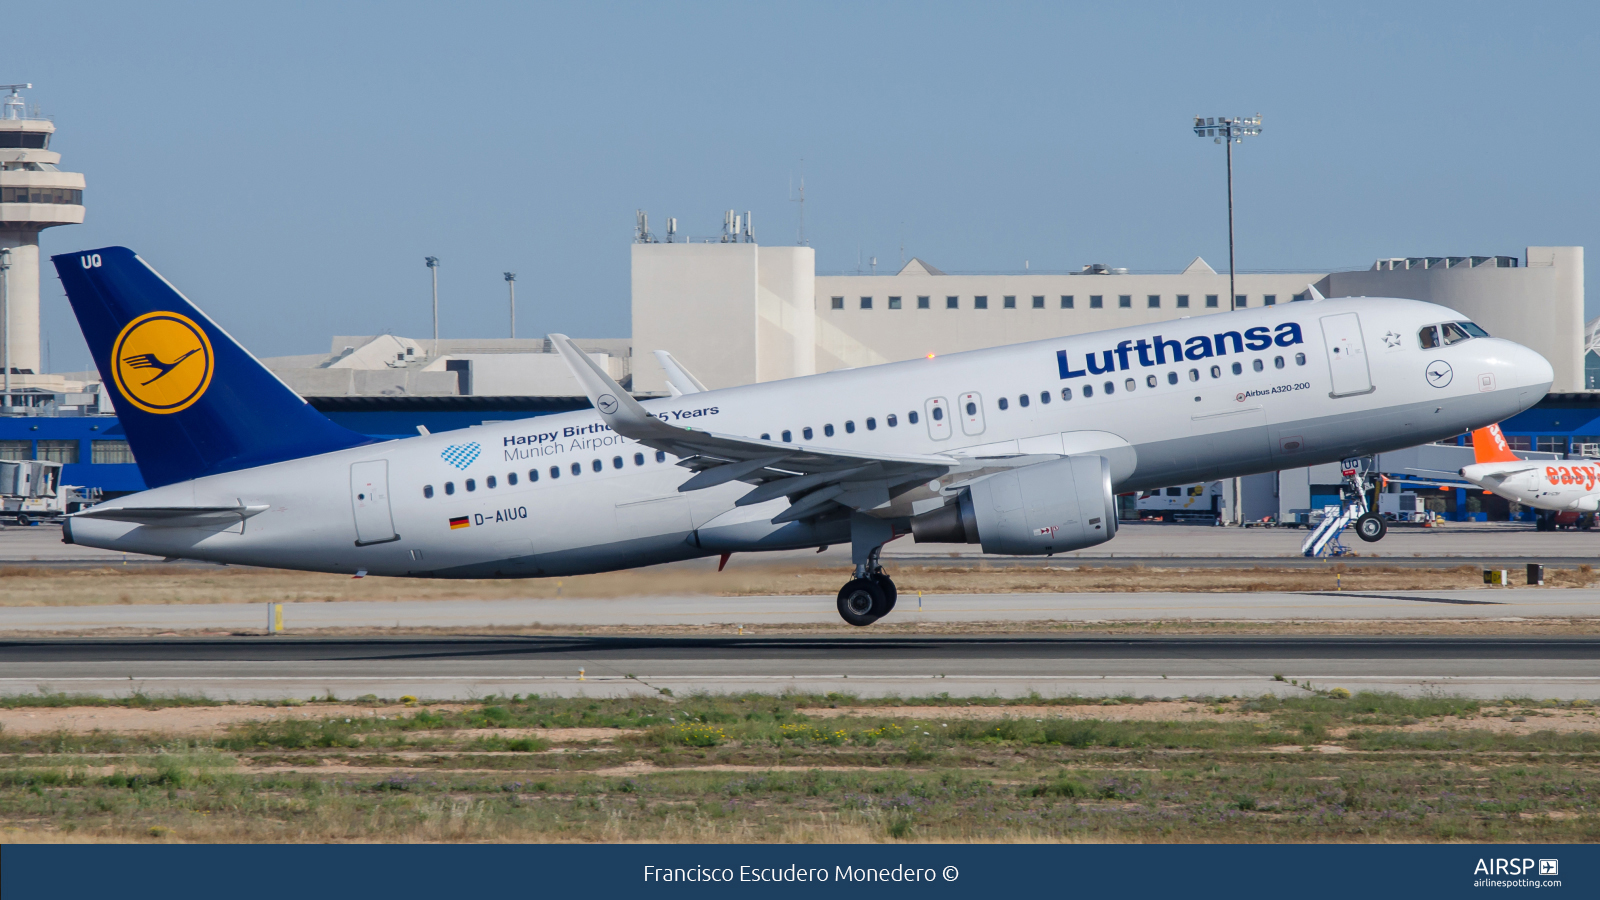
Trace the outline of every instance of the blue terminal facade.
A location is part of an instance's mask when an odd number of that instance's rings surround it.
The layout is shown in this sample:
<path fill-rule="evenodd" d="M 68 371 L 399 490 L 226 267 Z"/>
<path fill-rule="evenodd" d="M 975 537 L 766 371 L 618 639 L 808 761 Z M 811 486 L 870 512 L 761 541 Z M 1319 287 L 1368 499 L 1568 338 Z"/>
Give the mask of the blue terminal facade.
<path fill-rule="evenodd" d="M 513 397 L 443 396 L 439 397 L 311 397 L 308 402 L 338 424 L 379 439 L 395 439 L 417 435 L 419 426 L 435 433 L 494 422 L 519 419 L 589 408 L 588 399 L 576 397 Z M 145 489 L 137 465 L 127 461 L 126 437 L 115 416 L 0 417 L 0 454 L 7 458 L 53 459 L 64 463 L 63 484 L 99 488 L 108 497 Z M 1578 455 L 1584 444 L 1600 445 L 1600 393 L 1550 394 L 1533 408 L 1501 424 L 1514 449 Z M 1463 508 L 1446 512 L 1452 518 L 1477 518 Z M 1462 499 L 1465 492 L 1451 491 L 1453 504 Z M 1465 434 L 1456 441 L 1466 443 Z"/>

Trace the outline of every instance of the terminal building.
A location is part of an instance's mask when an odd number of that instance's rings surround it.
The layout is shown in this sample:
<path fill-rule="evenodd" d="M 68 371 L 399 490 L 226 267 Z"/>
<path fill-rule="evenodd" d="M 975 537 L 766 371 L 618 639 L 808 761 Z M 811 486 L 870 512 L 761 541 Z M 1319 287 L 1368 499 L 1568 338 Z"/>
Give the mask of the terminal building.
<path fill-rule="evenodd" d="M 1534 348 L 1551 360 L 1557 380 L 1545 402 L 1502 425 L 1514 445 L 1534 452 L 1572 454 L 1600 444 L 1600 320 L 1584 325 L 1583 247 L 1528 247 L 1523 254 L 1385 258 L 1360 271 L 1239 274 L 1231 298 L 1228 279 L 1198 257 L 1173 272 L 1145 272 L 1094 263 L 1072 272 L 948 273 L 916 257 L 889 273 L 818 274 L 810 246 L 761 246 L 747 217 L 728 212 L 719 237 L 679 240 L 674 225 L 658 240 L 640 213 L 631 256 L 631 337 L 578 340 L 579 346 L 637 397 L 664 396 L 669 385 L 651 350 L 667 350 L 710 388 L 727 387 L 920 357 L 1304 300 L 1312 287 L 1325 296 L 1392 296 L 1427 300 L 1457 309 L 1490 331 Z M 0 107 L 0 250 L 8 251 L 0 324 L 0 354 L 10 359 L 0 418 L 0 459 L 43 459 L 63 463 L 62 481 L 114 495 L 144 489 L 142 480 L 97 372 L 42 373 L 39 356 L 39 231 L 84 221 L 84 175 L 60 170 L 53 121 L 26 107 L 17 84 Z M 582 408 L 589 402 L 545 339 L 418 339 L 387 335 L 334 336 L 327 352 L 262 360 L 285 382 L 333 420 L 361 432 L 385 439 Z M 1254 519 L 1303 509 L 1328 489 L 1325 471 L 1299 470 L 1248 478 L 1240 501 L 1226 495 L 1224 505 Z"/>

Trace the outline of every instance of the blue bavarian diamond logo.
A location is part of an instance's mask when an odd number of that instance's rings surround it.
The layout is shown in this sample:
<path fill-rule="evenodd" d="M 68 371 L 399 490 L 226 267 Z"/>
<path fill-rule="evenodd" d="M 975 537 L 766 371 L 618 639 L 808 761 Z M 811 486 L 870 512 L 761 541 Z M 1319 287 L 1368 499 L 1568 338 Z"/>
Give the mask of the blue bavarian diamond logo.
<path fill-rule="evenodd" d="M 473 442 L 462 445 L 451 445 L 445 448 L 441 454 L 441 458 L 451 465 L 459 469 L 464 470 L 476 460 L 482 451 L 479 443 Z"/>

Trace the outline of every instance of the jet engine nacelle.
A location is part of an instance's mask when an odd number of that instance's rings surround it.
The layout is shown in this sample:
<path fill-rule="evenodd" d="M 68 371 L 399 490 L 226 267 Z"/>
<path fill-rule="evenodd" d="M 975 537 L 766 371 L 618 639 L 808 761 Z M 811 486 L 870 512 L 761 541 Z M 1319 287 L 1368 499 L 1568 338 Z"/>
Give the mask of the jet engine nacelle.
<path fill-rule="evenodd" d="M 1117 518 L 1109 463 L 1104 457 L 1088 455 L 1070 457 L 1002 472 L 974 482 L 955 502 L 911 519 L 915 542 L 981 543 L 984 552 L 1011 555 L 1038 555 L 1065 552 L 1104 543 L 1116 534 Z"/>

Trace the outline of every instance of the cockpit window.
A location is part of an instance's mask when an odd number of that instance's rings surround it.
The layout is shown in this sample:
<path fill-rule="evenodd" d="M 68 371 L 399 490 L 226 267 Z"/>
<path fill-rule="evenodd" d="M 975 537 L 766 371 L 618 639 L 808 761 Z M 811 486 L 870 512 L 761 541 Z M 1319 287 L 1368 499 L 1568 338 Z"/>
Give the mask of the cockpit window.
<path fill-rule="evenodd" d="M 1473 337 L 1488 337 L 1490 336 L 1484 329 L 1472 322 L 1455 323 Z"/>
<path fill-rule="evenodd" d="M 1448 345 L 1471 339 L 1472 336 L 1459 325 L 1455 323 L 1444 323 L 1441 327 L 1444 343 Z"/>
<path fill-rule="evenodd" d="M 1431 325 L 1422 328 L 1419 332 L 1419 338 L 1421 349 L 1432 349 L 1440 346 L 1437 327 Z"/>

